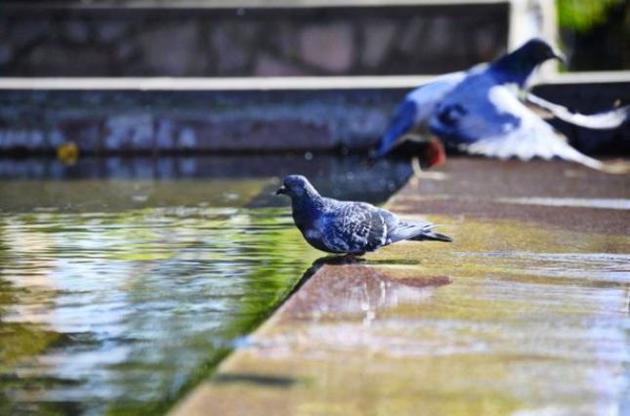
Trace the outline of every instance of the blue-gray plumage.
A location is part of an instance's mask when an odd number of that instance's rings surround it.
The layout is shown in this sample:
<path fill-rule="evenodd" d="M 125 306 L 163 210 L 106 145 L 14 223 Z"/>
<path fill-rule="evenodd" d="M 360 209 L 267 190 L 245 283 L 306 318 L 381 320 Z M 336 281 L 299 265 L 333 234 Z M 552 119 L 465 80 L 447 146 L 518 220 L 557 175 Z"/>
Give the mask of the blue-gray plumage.
<path fill-rule="evenodd" d="M 284 183 L 275 194 L 287 194 L 291 199 L 293 217 L 296 225 L 308 243 L 317 249 L 331 253 L 360 255 L 401 240 L 411 240 L 416 241 L 429 240 L 451 242 L 452 238 L 432 231 L 434 224 L 422 221 L 404 222 L 392 213 L 388 211 L 363 202 L 338 201 L 330 198 L 322 197 L 304 176 L 291 175 L 284 178 Z"/>
<path fill-rule="evenodd" d="M 519 48 L 489 64 L 478 65 L 469 70 L 445 75 L 428 84 L 411 91 L 397 110 L 379 143 L 374 157 L 382 157 L 415 131 L 425 129 L 442 140 L 446 145 L 466 152 L 504 159 L 516 157 L 522 160 L 528 160 L 534 157 L 549 159 L 556 157 L 580 163 L 598 169 L 603 169 L 602 163 L 582 154 L 573 148 L 538 115 L 521 102 L 516 92 L 524 87 L 528 78 L 537 66 L 549 59 L 559 57 L 547 43 L 539 39 L 532 39 Z M 618 127 L 628 118 L 628 107 L 588 116 L 572 113 L 563 107 L 546 101 L 530 93 L 524 96 L 528 103 L 556 117 L 573 124 L 590 128 L 606 129 Z"/>

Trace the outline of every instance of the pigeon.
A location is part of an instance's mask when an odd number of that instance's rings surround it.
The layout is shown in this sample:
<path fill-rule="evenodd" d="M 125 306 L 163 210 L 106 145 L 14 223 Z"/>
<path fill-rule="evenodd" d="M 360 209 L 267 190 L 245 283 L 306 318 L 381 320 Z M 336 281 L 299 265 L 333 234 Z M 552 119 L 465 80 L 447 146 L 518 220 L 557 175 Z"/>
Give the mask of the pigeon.
<path fill-rule="evenodd" d="M 563 59 L 543 39 L 532 39 L 514 51 L 488 64 L 480 64 L 469 70 L 442 75 L 432 82 L 409 92 L 396 111 L 372 158 L 383 157 L 402 141 L 418 130 L 427 129 L 447 146 L 469 153 L 504 159 L 515 157 L 525 161 L 536 157 L 547 159 L 558 158 L 583 164 L 595 169 L 606 170 L 603 163 L 581 153 L 569 145 L 564 137 L 559 134 L 536 113 L 519 100 L 518 92 L 523 90 L 528 79 L 537 66 L 550 59 Z M 626 106 L 602 113 L 587 115 L 573 113 L 564 107 L 544 100 L 530 93 L 521 94 L 524 101 L 550 115 L 579 126 L 597 129 L 609 129 L 617 127 L 627 120 L 630 107 Z"/>
<path fill-rule="evenodd" d="M 429 240 L 451 242 L 451 238 L 433 231 L 434 225 L 428 222 L 418 221 L 403 221 L 394 214 L 388 211 L 363 202 L 340 201 L 330 198 L 322 197 L 306 178 L 300 175 L 290 175 L 285 177 L 283 185 L 276 191 L 276 195 L 284 194 L 291 198 L 293 219 L 306 241 L 315 248 L 329 253 L 355 255 L 359 256 L 390 244 L 404 240 L 420 241 Z"/>

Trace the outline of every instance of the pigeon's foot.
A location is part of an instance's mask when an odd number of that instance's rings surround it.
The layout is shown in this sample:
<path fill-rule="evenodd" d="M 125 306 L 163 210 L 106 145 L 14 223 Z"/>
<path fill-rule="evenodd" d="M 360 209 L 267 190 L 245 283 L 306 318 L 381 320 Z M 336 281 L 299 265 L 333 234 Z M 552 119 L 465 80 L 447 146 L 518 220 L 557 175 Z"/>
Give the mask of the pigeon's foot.
<path fill-rule="evenodd" d="M 351 254 L 351 253 L 343 255 L 342 258 L 346 260 L 349 263 L 357 263 L 367 261 L 363 258 L 359 256 L 364 256 L 365 252 L 362 253 L 357 253 Z"/>
<path fill-rule="evenodd" d="M 348 254 L 343 255 L 331 255 L 322 257 L 318 259 L 314 262 L 314 265 L 325 265 L 323 264 L 332 265 L 342 265 L 355 264 L 360 263 L 365 261 L 365 259 L 359 257 L 355 257 L 358 255 Z"/>

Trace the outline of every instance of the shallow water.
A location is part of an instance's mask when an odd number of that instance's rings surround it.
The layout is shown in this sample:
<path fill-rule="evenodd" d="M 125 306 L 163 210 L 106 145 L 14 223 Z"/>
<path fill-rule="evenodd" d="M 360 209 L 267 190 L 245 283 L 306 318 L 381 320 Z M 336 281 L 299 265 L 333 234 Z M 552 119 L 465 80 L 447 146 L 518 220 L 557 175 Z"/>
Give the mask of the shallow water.
<path fill-rule="evenodd" d="M 306 247 L 292 230 L 291 219 L 276 209 L 199 208 L 195 209 L 166 208 L 134 210 L 111 214 L 95 213 L 76 214 L 46 213 L 7 215 L 0 216 L 2 245 L 0 252 L 1 265 L 2 347 L 3 408 L 9 413 L 25 411 L 73 413 L 78 410 L 87 410 L 89 414 L 114 413 L 154 409 L 178 394 L 181 388 L 221 358 L 237 339 L 259 322 L 287 293 L 309 264 Z"/>
<path fill-rule="evenodd" d="M 218 178 L 213 169 L 225 161 L 218 158 L 195 162 L 207 168 L 165 178 L 156 164 L 133 161 L 130 168 L 105 173 L 124 172 L 120 177 L 97 177 L 102 161 L 81 161 L 81 167 L 58 167 L 55 161 L 47 161 L 62 172 L 52 181 L 43 175 L 26 173 L 28 169 L 15 169 L 17 177 L 0 179 L 0 385 L 0 414 L 151 414 L 164 412 L 179 396 L 211 373 L 217 362 L 229 352 L 285 298 L 315 258 L 322 254 L 308 247 L 292 223 L 286 201 L 269 196 L 279 179 L 268 175 L 278 163 L 257 158 L 264 171 L 252 172 L 252 159 L 232 159 L 232 170 L 242 176 L 237 179 L 225 171 Z M 320 186 L 342 197 L 357 191 L 337 185 L 352 182 L 346 175 L 357 170 L 352 163 L 327 160 L 318 169 L 302 166 Z M 377 200 L 404 181 L 404 177 L 393 183 L 380 177 L 365 196 Z M 278 171 L 300 167 L 293 161 Z"/>

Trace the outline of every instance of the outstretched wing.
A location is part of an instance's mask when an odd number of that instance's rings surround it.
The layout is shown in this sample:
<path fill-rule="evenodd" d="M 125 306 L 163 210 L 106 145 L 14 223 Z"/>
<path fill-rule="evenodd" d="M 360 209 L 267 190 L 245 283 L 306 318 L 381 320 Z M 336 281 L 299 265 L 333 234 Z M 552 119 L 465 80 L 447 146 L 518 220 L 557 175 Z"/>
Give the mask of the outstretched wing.
<path fill-rule="evenodd" d="M 464 72 L 458 72 L 440 76 L 436 80 L 415 89 L 408 93 L 403 101 L 396 110 L 386 130 L 379 141 L 377 149 L 372 158 L 378 158 L 383 157 L 404 140 L 404 137 L 427 122 L 439 101 L 466 76 Z"/>
<path fill-rule="evenodd" d="M 579 126 L 594 129 L 612 129 L 618 127 L 628 119 L 630 112 L 630 106 L 626 106 L 603 112 L 590 115 L 586 115 L 569 111 L 566 107 L 547 101 L 529 92 L 524 96 L 527 102 L 550 112 L 554 116 L 569 123 Z"/>
<path fill-rule="evenodd" d="M 387 243 L 387 226 L 384 219 L 379 213 L 378 209 L 366 203 L 336 201 L 331 210 L 324 214 L 323 221 L 323 227 L 325 231 L 323 237 L 324 242 L 331 251 L 351 253 L 360 253 L 373 250 Z"/>
<path fill-rule="evenodd" d="M 474 140 L 463 141 L 458 143 L 458 147 L 466 152 L 504 159 L 515 157 L 525 161 L 537 157 L 545 159 L 558 158 L 583 164 L 595 169 L 602 169 L 602 163 L 581 153 L 569 145 L 562 136 L 555 132 L 552 127 L 524 105 L 518 99 L 510 90 L 502 86 L 495 86 L 490 88 L 483 106 L 484 111 L 478 111 L 472 116 L 474 124 L 464 117 L 460 121 L 460 128 L 470 129 L 477 127 L 473 134 Z"/>
<path fill-rule="evenodd" d="M 497 107 L 489 98 L 489 93 L 491 89 L 499 88 L 509 93 L 509 86 L 497 86 L 494 78 L 485 72 L 469 77 L 450 92 L 437 106 L 429 122 L 429 129 L 451 147 L 459 147 L 463 144 L 469 144 L 485 138 L 501 135 L 506 131 L 518 127 L 520 120 L 518 116 Z"/>
<path fill-rule="evenodd" d="M 371 156 L 375 159 L 381 158 L 402 142 L 404 136 L 413 130 L 415 125 L 417 108 L 417 104 L 411 100 L 405 99 L 398 107 L 386 130 L 378 144 L 376 152 Z"/>

